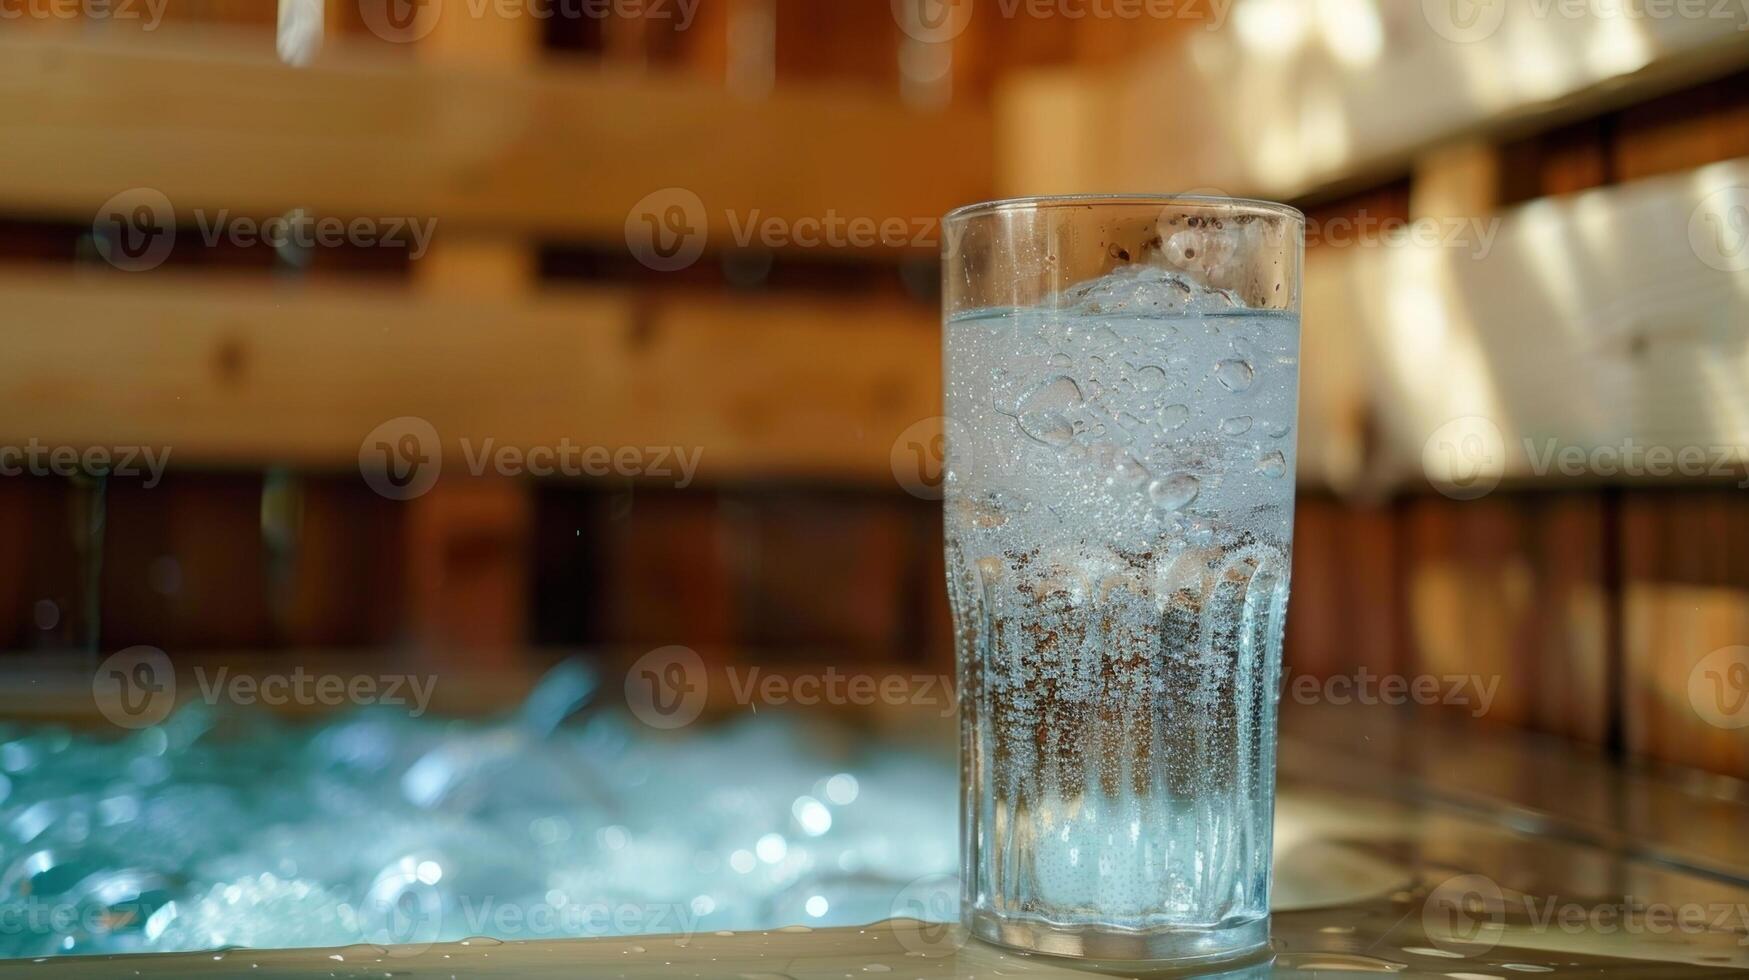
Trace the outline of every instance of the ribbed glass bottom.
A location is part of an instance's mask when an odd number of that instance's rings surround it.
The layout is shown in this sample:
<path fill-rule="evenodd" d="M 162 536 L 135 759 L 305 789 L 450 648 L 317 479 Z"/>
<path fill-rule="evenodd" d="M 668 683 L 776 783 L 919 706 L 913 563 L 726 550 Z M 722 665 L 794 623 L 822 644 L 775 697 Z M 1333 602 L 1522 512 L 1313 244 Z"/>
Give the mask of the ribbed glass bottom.
<path fill-rule="evenodd" d="M 1132 967 L 1145 960 L 1161 967 L 1182 968 L 1238 963 L 1264 956 L 1269 948 L 1269 918 L 1210 928 L 1176 928 L 1137 932 L 1114 930 L 1099 927 L 1059 925 L 1034 920 L 1007 918 L 985 911 L 972 910 L 965 925 L 976 937 L 995 944 L 1038 953 L 1088 960 L 1111 960 Z"/>

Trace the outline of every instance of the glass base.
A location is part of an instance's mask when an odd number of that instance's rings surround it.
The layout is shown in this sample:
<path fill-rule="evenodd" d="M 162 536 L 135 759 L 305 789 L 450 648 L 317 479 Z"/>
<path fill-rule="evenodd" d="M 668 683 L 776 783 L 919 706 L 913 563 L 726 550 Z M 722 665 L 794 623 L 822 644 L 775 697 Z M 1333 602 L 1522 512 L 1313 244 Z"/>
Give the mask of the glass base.
<path fill-rule="evenodd" d="M 1216 928 L 1182 928 L 1134 931 L 1087 925 L 1059 925 L 1036 920 L 1005 918 L 986 911 L 971 910 L 965 925 L 974 936 L 993 944 L 1047 955 L 1126 964 L 1143 964 L 1161 969 L 1233 964 L 1269 955 L 1269 918 Z"/>

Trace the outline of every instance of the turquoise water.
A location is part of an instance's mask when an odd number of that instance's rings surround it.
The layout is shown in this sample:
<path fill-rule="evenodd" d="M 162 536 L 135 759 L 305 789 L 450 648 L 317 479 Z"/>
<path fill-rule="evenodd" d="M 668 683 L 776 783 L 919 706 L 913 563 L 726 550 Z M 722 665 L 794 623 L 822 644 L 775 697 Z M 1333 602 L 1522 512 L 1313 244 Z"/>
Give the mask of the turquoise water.
<path fill-rule="evenodd" d="M 422 943 L 486 936 L 502 939 L 559 938 L 868 923 L 908 909 L 954 864 L 954 771 L 946 757 L 874 746 L 807 720 L 766 712 L 729 724 L 660 734 L 612 707 L 592 707 L 597 680 L 589 669 L 569 664 L 554 671 L 521 711 L 489 722 L 451 722 L 379 706 L 302 728 L 281 725 L 265 714 L 187 705 L 163 724 L 116 740 L 43 727 L 0 729 L 0 950 L 5 956 Z"/>

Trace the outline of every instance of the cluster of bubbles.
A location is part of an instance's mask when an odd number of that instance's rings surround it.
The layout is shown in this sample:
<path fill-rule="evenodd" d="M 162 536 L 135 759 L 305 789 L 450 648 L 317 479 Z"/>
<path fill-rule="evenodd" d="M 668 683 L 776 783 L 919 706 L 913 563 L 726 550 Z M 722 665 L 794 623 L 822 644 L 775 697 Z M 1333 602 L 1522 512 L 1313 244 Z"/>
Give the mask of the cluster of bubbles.
<path fill-rule="evenodd" d="M 517 713 L 484 722 L 419 718 L 379 705 L 308 727 L 287 727 L 266 714 L 187 704 L 162 724 L 121 738 L 89 736 L 51 727 L 0 729 L 0 953 L 8 957 L 437 942 L 473 937 L 543 939 L 867 923 L 889 917 L 906 884 L 947 871 L 955 860 L 955 774 L 948 759 L 803 728 L 823 722 L 767 713 L 683 735 L 657 733 L 616 709 L 584 709 L 597 693 L 596 673 L 574 662 L 553 670 Z"/>

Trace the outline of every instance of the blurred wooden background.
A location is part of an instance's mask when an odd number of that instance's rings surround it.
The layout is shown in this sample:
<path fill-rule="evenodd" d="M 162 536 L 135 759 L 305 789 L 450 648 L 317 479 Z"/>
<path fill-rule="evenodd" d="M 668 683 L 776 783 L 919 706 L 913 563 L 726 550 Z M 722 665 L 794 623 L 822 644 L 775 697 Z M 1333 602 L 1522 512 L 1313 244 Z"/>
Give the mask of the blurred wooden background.
<path fill-rule="evenodd" d="M 171 446 L 173 467 L 161 487 L 17 475 L 0 482 L 0 632 L 11 651 L 153 644 L 172 651 L 410 648 L 480 666 L 511 664 L 526 647 L 696 647 L 710 655 L 908 671 L 951 664 L 937 506 L 895 479 L 900 434 L 940 412 L 934 238 L 864 248 L 745 247 L 721 215 L 929 220 L 956 205 L 994 196 L 1073 191 L 1213 191 L 1293 200 L 1319 228 L 1416 220 L 1489 230 L 1490 254 L 1313 238 L 1306 276 L 1302 476 L 1288 661 L 1299 674 L 1478 674 L 1502 679 L 1486 724 L 1532 727 L 1638 757 L 1749 777 L 1749 729 L 1711 724 L 1689 702 L 1690 673 L 1712 650 L 1749 643 L 1749 524 L 1740 454 L 1728 474 L 1664 480 L 1535 473 L 1512 447 L 1524 439 L 1749 449 L 1749 277 L 1696 255 L 1689 233 L 1709 201 L 1749 186 L 1749 44 L 1731 23 L 1505 23 L 1495 36 L 1451 42 L 1399 4 L 1284 40 L 1268 0 L 1240 0 L 1227 20 L 1023 16 L 980 2 L 957 33 L 906 32 L 904 1 L 702 0 L 686 30 L 667 17 L 473 16 L 460 0 L 410 44 L 373 34 L 370 2 L 326 0 L 322 50 L 276 56 L 277 9 L 261 0 L 167 0 L 165 23 L 24 18 L 0 24 L 0 298 L 15 325 L 0 375 L 0 444 Z M 381 498 L 358 475 L 360 441 L 398 415 L 508 444 L 702 447 L 699 481 L 468 479 L 452 443 L 437 487 L 407 503 Z M 126 274 L 100 257 L 92 219 L 113 195 L 146 186 L 190 212 L 437 218 L 432 251 L 206 246 L 187 228 L 161 269 Z M 652 272 L 628 252 L 625 227 L 642 197 L 675 186 L 695 192 L 713 216 L 703 259 L 681 272 Z M 1488 417 L 1507 437 L 1498 490 L 1457 500 L 1427 482 L 1422 449 L 1444 421 Z"/>

